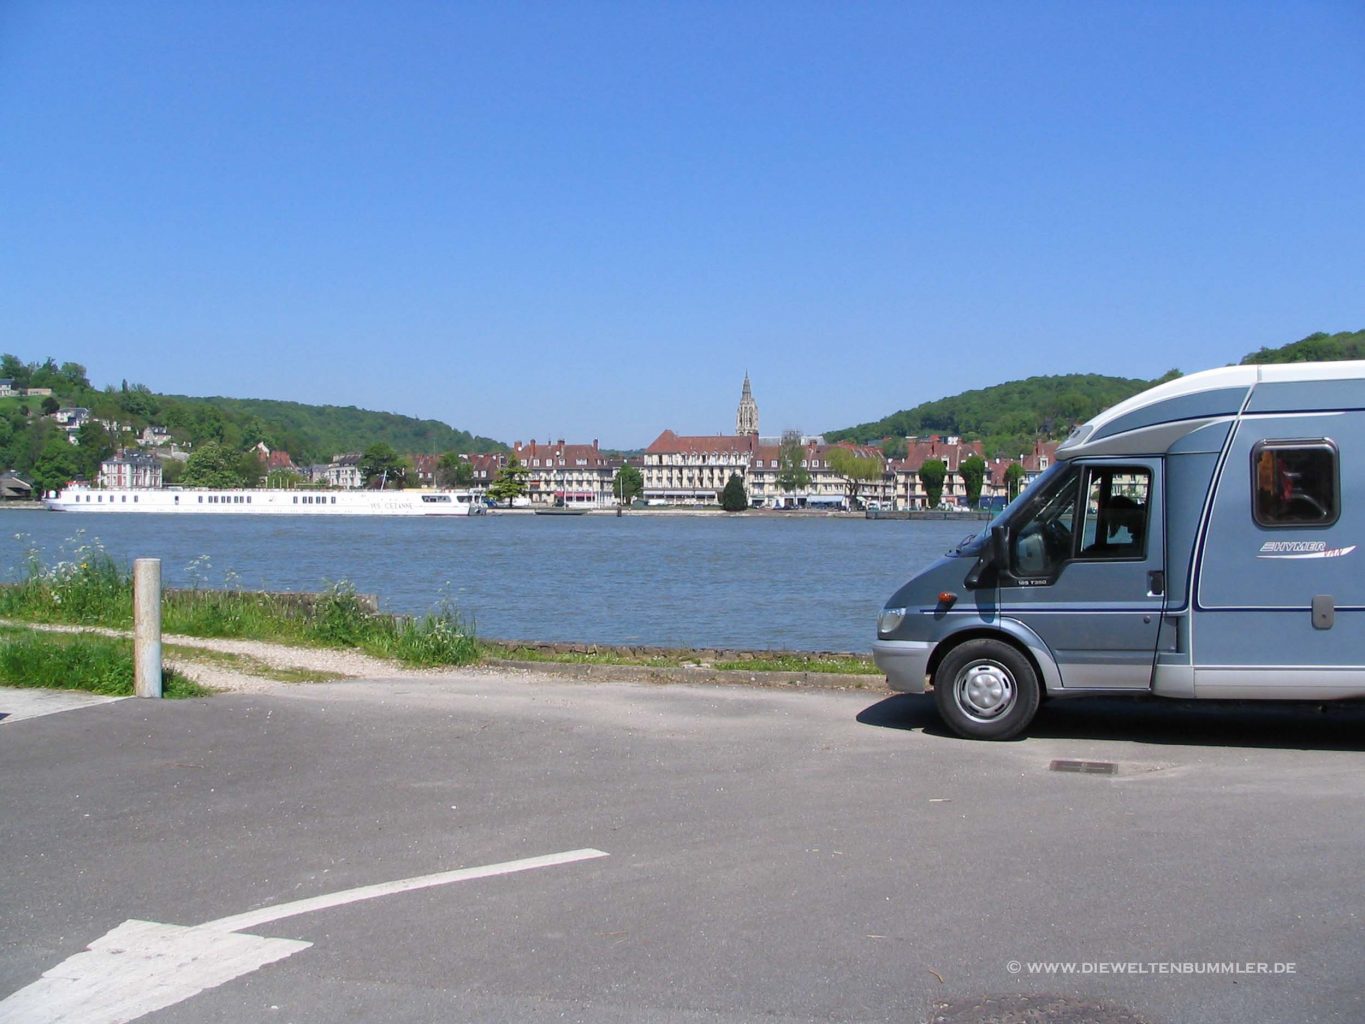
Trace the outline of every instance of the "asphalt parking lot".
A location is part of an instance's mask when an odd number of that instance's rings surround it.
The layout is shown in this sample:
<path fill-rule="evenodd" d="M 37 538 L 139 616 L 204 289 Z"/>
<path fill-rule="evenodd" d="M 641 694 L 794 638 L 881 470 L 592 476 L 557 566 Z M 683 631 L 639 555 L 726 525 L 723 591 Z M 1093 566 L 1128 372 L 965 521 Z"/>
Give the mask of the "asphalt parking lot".
<path fill-rule="evenodd" d="M 0 1022 L 49 1020 L 62 999 L 74 1000 L 70 1021 L 522 1021 L 649 1022 L 832 1021 L 1357 1022 L 1365 1018 L 1365 897 L 1359 874 L 1365 859 L 1365 709 L 1079 701 L 1048 708 L 1025 741 L 977 744 L 947 736 L 925 697 L 551 681 L 514 675 L 455 675 L 423 682 L 346 682 L 181 702 L 116 701 L 0 724 L 0 907 Z M 142 1006 L 163 985 L 164 1007 Z"/>

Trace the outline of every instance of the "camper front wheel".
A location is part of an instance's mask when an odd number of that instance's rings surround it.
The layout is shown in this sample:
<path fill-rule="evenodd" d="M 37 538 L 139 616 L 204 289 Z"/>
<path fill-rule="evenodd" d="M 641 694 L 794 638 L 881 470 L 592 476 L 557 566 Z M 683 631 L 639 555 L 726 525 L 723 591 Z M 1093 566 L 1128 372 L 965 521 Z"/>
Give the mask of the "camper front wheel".
<path fill-rule="evenodd" d="M 978 639 L 964 642 L 946 655 L 934 674 L 934 693 L 939 712 L 947 724 L 962 737 L 981 739 L 1007 739 L 1019 734 L 1032 720 L 1039 705 L 1040 691 L 1036 672 L 1028 659 L 1015 648 L 998 640 Z"/>

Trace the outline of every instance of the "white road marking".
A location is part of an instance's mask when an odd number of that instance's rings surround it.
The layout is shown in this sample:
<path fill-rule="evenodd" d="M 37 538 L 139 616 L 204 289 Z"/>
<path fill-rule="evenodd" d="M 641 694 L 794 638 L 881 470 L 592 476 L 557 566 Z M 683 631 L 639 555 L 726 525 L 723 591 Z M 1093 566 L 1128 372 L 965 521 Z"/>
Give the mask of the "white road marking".
<path fill-rule="evenodd" d="M 461 869 L 357 888 L 265 908 L 210 922 L 204 926 L 226 931 L 238 931 L 256 928 L 263 924 L 289 917 L 382 896 L 443 885 L 466 880 L 472 880 L 607 856 L 602 850 L 582 849 L 474 868 Z"/>
<path fill-rule="evenodd" d="M 77 691 L 30 688 L 0 687 L 0 724 L 14 722 L 70 710 L 129 699 L 125 697 L 112 697 Z"/>
<path fill-rule="evenodd" d="M 269 938 L 135 920 L 128 920 L 45 974 L 41 979 L 0 1002 L 0 1023 L 16 1024 L 122 1024 L 174 1004 L 309 947 L 309 942 Z"/>
<path fill-rule="evenodd" d="M 0 1024 L 125 1024 L 308 948 L 309 942 L 239 934 L 241 930 L 298 915 L 387 895 L 608 856 L 598 849 L 579 850 L 427 875 L 362 887 L 260 909 L 192 927 L 128 920 L 48 972 L 39 980 L 0 1001 Z"/>

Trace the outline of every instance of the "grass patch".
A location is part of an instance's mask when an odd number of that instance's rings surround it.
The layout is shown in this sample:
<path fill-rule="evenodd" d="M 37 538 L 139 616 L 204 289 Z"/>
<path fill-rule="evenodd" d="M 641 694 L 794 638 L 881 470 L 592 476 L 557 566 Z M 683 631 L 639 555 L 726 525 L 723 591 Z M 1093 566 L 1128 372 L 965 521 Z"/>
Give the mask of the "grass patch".
<path fill-rule="evenodd" d="M 655 654 L 632 656 L 611 650 L 592 652 L 554 652 L 535 647 L 506 643 L 483 643 L 481 647 L 486 657 L 520 661 L 565 664 L 589 664 L 673 668 L 699 665 L 698 658 L 693 652 L 682 650 L 670 655 Z M 870 659 L 851 655 L 783 654 L 765 658 L 713 662 L 709 667 L 722 671 L 742 671 L 803 672 L 876 676 L 882 674 Z"/>
<path fill-rule="evenodd" d="M 445 602 L 422 617 L 401 617 L 376 612 L 348 582 L 338 582 L 317 595 L 281 595 L 214 589 L 168 592 L 163 595 L 162 628 L 165 633 L 218 638 L 243 638 L 310 646 L 359 649 L 373 655 L 419 666 L 464 665 L 478 661 L 480 654 L 472 624 Z M 92 625 L 125 630 L 132 628 L 132 573 L 114 561 L 96 541 L 81 544 L 79 534 L 73 551 L 54 565 L 44 565 L 36 551 L 30 551 L 23 580 L 0 588 L 0 617 L 32 622 Z M 189 569 L 198 582 L 207 559 L 196 559 Z"/>
<path fill-rule="evenodd" d="M 696 660 L 680 652 L 677 657 L 653 656 L 627 656 L 615 651 L 583 652 L 554 652 L 535 647 L 504 643 L 485 643 L 479 645 L 485 658 L 563 664 L 585 664 L 618 665 L 665 668 L 681 667 L 685 664 L 695 664 Z"/>
<path fill-rule="evenodd" d="M 133 694 L 134 665 L 132 639 L 114 638 L 82 633 L 58 634 L 3 627 L 0 631 L 0 682 L 7 686 L 81 690 L 109 696 L 124 696 Z M 173 671 L 163 669 L 163 696 L 171 698 L 200 697 L 213 692 Z"/>
<path fill-rule="evenodd" d="M 344 673 L 328 672 L 304 668 L 277 666 L 249 655 L 211 650 L 180 644 L 166 644 L 163 649 L 165 654 L 180 661 L 216 666 L 242 674 L 289 683 L 319 683 L 351 678 Z"/>
<path fill-rule="evenodd" d="M 883 674 L 871 659 L 852 656 L 809 655 L 782 655 L 769 658 L 755 658 L 751 660 L 723 661 L 716 662 L 713 666 L 717 670 L 738 671 L 801 672 L 875 676 Z"/>

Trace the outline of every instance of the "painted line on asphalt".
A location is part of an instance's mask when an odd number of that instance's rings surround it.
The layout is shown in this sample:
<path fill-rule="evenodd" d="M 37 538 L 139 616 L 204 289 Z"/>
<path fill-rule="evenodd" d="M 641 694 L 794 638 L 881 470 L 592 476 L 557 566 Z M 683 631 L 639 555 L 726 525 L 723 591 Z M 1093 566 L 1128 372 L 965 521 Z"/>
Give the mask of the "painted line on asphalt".
<path fill-rule="evenodd" d="M 98 695 L 80 691 L 31 688 L 0 687 L 0 724 L 12 723 L 62 712 L 81 709 L 128 699 L 128 697 Z"/>
<path fill-rule="evenodd" d="M 206 923 L 203 927 L 232 932 L 248 930 L 280 919 L 393 894 L 423 889 L 468 880 L 490 877 L 608 856 L 605 852 L 594 849 L 582 849 L 473 868 L 461 869 L 366 886 L 263 908 Z"/>
<path fill-rule="evenodd" d="M 303 914 L 393 894 L 609 856 L 598 849 L 579 850 L 427 875 L 372 885 L 272 906 L 190 927 L 129 919 L 49 971 L 38 980 L 0 1001 L 0 1024 L 126 1024 L 311 947 L 311 942 L 240 934 L 240 930 Z"/>

